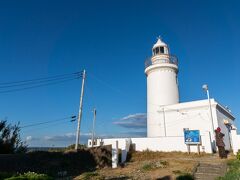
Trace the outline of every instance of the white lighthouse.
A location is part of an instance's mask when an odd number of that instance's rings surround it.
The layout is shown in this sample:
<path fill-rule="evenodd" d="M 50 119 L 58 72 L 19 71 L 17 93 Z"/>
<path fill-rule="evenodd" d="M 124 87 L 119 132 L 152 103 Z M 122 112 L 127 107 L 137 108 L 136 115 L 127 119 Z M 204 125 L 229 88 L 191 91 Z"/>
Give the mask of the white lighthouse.
<path fill-rule="evenodd" d="M 224 138 L 225 148 L 227 150 L 232 150 L 236 154 L 240 148 L 240 135 L 237 134 L 237 130 L 234 124 L 235 118 L 229 110 L 220 104 L 215 99 L 207 97 L 207 99 L 184 102 L 179 103 L 178 78 L 178 62 L 176 57 L 171 55 L 169 49 L 168 45 L 159 38 L 153 46 L 152 51 L 152 55 L 145 63 L 145 73 L 147 77 L 147 137 L 140 137 L 136 138 L 132 137 L 124 138 L 97 139 L 95 146 L 108 145 L 112 145 L 114 152 L 117 158 L 116 151 L 119 148 L 127 152 L 129 149 L 131 143 L 136 151 L 142 151 L 146 150 L 157 151 L 168 151 L 197 152 L 201 152 L 212 153 L 216 150 L 215 135 L 214 131 L 217 127 L 221 127 L 221 132 L 225 134 Z M 193 142 L 184 136 L 186 131 L 198 131 L 198 140 Z M 131 124 L 131 121 L 125 120 L 120 120 L 118 124 Z M 88 146 L 92 148 L 92 141 L 91 138 L 88 142 Z M 200 85 L 199 92 L 200 94 L 202 90 Z M 133 115 L 129 115 L 128 117 L 133 117 Z"/>
<path fill-rule="evenodd" d="M 178 62 L 176 57 L 170 55 L 168 47 L 159 37 L 157 41 L 154 45 L 152 49 L 152 57 L 146 60 L 145 65 L 145 73 L 147 77 L 147 137 L 155 137 L 166 136 L 166 127 L 165 121 L 164 106 L 179 103 L 179 96 L 177 75 L 178 73 Z"/>

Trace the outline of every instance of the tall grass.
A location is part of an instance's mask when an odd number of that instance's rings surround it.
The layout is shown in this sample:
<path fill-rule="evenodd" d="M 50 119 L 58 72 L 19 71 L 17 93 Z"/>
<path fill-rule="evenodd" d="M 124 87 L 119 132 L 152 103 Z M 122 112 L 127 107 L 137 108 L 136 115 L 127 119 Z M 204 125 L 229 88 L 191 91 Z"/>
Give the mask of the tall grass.
<path fill-rule="evenodd" d="M 240 160 L 232 160 L 228 162 L 228 168 L 229 168 L 227 172 L 223 177 L 220 177 L 216 180 L 239 180 L 240 178 Z"/>

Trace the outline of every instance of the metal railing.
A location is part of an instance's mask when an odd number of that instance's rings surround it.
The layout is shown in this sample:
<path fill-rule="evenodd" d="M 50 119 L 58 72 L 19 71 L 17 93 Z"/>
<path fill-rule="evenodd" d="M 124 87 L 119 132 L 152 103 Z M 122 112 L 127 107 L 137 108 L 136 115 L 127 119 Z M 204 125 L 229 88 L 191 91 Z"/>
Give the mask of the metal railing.
<path fill-rule="evenodd" d="M 177 57 L 173 55 L 169 55 L 167 58 L 157 59 L 153 61 L 152 62 L 152 57 L 147 58 L 145 61 L 145 68 L 146 68 L 152 65 L 157 64 L 164 63 L 168 63 L 178 65 L 178 61 Z"/>

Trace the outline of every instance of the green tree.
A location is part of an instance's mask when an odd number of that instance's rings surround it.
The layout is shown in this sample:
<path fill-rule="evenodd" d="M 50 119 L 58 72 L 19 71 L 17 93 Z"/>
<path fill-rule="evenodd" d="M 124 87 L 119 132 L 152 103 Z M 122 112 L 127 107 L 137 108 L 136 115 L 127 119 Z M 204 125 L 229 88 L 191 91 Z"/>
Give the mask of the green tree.
<path fill-rule="evenodd" d="M 0 122 L 0 154 L 20 153 L 25 152 L 26 152 L 27 146 L 21 141 L 20 134 L 20 130 L 19 123 L 16 125 L 7 124 L 7 121 L 5 120 L 1 121 Z"/>

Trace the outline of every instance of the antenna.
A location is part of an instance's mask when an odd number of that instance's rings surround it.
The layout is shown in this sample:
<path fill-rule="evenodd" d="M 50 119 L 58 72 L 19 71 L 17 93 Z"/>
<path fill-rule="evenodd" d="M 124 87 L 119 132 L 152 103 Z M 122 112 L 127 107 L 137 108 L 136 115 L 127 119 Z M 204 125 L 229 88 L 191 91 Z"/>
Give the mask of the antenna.
<path fill-rule="evenodd" d="M 162 40 L 162 37 L 159 35 L 157 38 L 157 40 Z"/>

